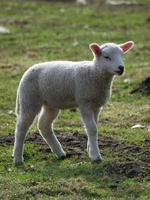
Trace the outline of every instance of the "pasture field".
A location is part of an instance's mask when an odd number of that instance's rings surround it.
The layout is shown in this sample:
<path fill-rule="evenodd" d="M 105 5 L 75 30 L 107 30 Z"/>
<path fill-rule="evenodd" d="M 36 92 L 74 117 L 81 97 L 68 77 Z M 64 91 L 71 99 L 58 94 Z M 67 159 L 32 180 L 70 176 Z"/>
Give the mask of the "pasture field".
<path fill-rule="evenodd" d="M 24 1 L 16 0 L 0 0 L 0 25 L 10 29 L 9 33 L 0 33 L 0 199 L 4 200 L 37 199 L 46 200 L 50 199 L 63 200 L 95 200 L 150 200 L 150 96 L 145 93 L 130 93 L 136 85 L 150 75 L 150 15 L 149 17 L 150 3 L 148 0 L 138 0 L 132 1 L 130 0 L 131 4 L 113 5 L 98 2 L 91 5 L 83 6 L 78 6 L 71 1 L 61 1 L 28 0 Z M 64 148 L 68 152 L 68 157 L 63 160 L 57 160 L 39 134 L 35 122 L 29 131 L 25 145 L 25 163 L 21 165 L 15 165 L 12 161 L 11 155 L 13 147 L 15 123 L 16 118 L 14 113 L 16 93 L 19 82 L 25 70 L 36 63 L 52 60 L 73 60 L 75 61 L 93 59 L 88 46 L 91 42 L 103 43 L 108 42 L 122 43 L 132 39 L 135 43 L 134 49 L 125 55 L 126 71 L 125 75 L 121 77 L 116 77 L 114 81 L 112 97 L 104 108 L 100 117 L 99 130 L 99 143 L 102 155 L 104 160 L 100 163 L 91 163 L 86 152 L 86 138 L 78 109 L 75 111 L 66 110 L 61 112 L 54 126 L 59 139 L 62 143 Z M 130 128 L 139 123 L 143 127 L 135 128 Z"/>

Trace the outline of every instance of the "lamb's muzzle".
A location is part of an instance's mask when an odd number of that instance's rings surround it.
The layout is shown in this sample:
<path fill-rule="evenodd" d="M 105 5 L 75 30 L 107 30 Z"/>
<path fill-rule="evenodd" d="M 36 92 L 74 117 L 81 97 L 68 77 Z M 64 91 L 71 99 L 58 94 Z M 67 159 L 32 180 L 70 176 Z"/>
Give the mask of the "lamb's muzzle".
<path fill-rule="evenodd" d="M 118 68 L 118 71 L 115 72 L 119 75 L 122 75 L 124 72 L 124 66 L 120 65 Z"/>

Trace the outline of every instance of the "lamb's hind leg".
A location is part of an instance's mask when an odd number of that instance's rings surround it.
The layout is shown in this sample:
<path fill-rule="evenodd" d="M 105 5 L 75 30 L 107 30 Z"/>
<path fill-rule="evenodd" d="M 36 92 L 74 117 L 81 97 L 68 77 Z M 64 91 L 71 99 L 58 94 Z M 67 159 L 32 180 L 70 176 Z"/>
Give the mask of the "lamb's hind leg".
<path fill-rule="evenodd" d="M 40 131 L 40 132 L 44 139 L 47 143 L 53 152 L 56 154 L 57 158 L 61 159 L 62 158 L 66 156 L 66 154 L 62 148 L 62 147 L 56 136 L 53 131 L 52 123 L 53 121 L 57 116 L 59 112 L 59 110 L 58 109 L 54 109 L 44 105 L 40 113 L 38 123 L 38 127 Z"/>
<path fill-rule="evenodd" d="M 29 110 L 27 111 L 20 111 L 20 112 L 17 117 L 16 127 L 15 134 L 15 140 L 13 152 L 14 161 L 15 163 L 19 163 L 23 162 L 23 146 L 26 134 L 35 117 L 37 113 L 34 111 Z"/>

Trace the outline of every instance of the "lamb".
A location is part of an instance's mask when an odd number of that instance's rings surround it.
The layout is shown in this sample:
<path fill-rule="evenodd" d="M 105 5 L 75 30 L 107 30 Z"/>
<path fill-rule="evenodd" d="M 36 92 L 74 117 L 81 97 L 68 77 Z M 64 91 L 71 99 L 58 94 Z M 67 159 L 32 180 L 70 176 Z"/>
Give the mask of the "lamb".
<path fill-rule="evenodd" d="M 66 154 L 56 136 L 53 130 L 53 122 L 58 115 L 60 109 L 66 109 L 76 107 L 78 107 L 80 111 L 82 119 L 85 125 L 88 139 L 87 144 L 87 149 L 89 156 L 92 161 L 101 161 L 102 159 L 98 145 L 98 138 L 97 127 L 99 115 L 101 109 L 111 95 L 113 79 L 115 75 L 122 75 L 124 71 L 124 64 L 122 58 L 123 53 L 129 51 L 134 45 L 133 41 L 129 41 L 122 44 L 108 43 L 101 45 L 94 43 L 90 44 L 89 47 L 92 52 L 94 57 L 92 61 L 73 62 L 71 61 L 54 61 L 37 64 L 34 65 L 25 72 L 20 82 L 17 93 L 16 106 L 16 112 L 17 118 L 15 134 L 15 140 L 13 152 L 14 162 L 19 163 L 23 162 L 23 146 L 26 134 L 36 115 L 38 115 L 38 126 L 40 133 L 51 149 L 56 155 L 58 159 L 64 158 Z"/>

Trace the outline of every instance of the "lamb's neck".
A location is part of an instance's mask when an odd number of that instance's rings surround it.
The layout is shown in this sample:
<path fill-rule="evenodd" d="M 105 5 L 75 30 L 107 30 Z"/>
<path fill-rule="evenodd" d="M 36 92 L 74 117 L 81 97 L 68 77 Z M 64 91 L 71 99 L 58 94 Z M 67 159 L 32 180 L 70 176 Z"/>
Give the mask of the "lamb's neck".
<path fill-rule="evenodd" d="M 99 83 L 99 85 L 100 85 L 106 89 L 111 89 L 113 80 L 114 79 L 114 75 L 113 75 L 109 73 L 104 69 L 102 69 L 104 68 L 100 66 L 94 62 L 95 71 L 97 79 Z"/>
<path fill-rule="evenodd" d="M 109 74 L 104 71 L 101 71 L 100 76 L 100 81 L 102 84 L 103 85 L 108 88 L 111 88 L 114 76 Z"/>

